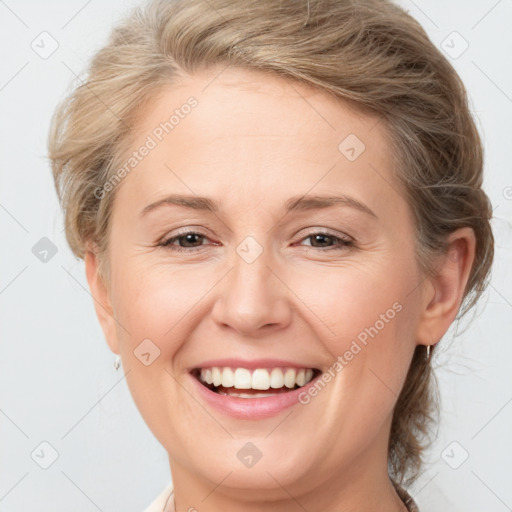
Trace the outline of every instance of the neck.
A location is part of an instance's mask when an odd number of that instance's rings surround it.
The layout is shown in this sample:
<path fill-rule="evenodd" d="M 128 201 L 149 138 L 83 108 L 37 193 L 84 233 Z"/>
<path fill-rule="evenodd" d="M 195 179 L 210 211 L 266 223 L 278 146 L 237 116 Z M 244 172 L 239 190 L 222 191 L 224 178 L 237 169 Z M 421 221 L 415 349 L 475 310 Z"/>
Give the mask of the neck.
<path fill-rule="evenodd" d="M 392 484 L 389 481 L 387 486 L 377 486 L 383 490 L 378 492 L 370 492 L 366 488 L 364 495 L 360 494 L 356 498 L 348 499 L 349 491 L 337 493 L 331 491 L 327 495 L 317 488 L 314 493 L 305 493 L 296 497 L 291 495 L 286 498 L 262 501 L 252 501 L 233 495 L 228 492 L 219 493 L 215 491 L 216 495 L 212 496 L 212 490 L 210 486 L 210 494 L 198 494 L 192 493 L 193 496 L 204 496 L 204 499 L 190 498 L 188 492 L 181 493 L 184 487 L 178 487 L 178 497 L 173 493 L 167 503 L 164 512 L 219 512 L 227 510 L 244 510 L 244 512 L 267 512 L 277 510 L 281 512 L 297 512 L 297 510 L 321 510 L 325 512 L 354 512 L 362 510 L 371 510 L 377 512 L 404 512 L 408 510 L 397 494 Z M 194 507 L 191 503 L 197 503 Z M 376 486 L 372 483 L 374 490 Z M 207 499 L 210 503 L 206 504 Z"/>

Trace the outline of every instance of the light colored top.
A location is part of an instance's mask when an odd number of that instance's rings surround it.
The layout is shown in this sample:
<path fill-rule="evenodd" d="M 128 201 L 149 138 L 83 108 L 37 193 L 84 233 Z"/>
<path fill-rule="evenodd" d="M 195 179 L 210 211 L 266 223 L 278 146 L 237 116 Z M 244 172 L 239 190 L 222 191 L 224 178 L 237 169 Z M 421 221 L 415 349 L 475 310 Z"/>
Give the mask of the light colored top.
<path fill-rule="evenodd" d="M 167 502 L 173 491 L 172 483 L 169 484 L 164 490 L 157 498 L 144 512 L 164 512 L 164 508 Z M 416 504 L 410 495 L 404 489 L 397 485 L 394 485 L 400 497 L 406 506 L 409 512 L 420 512 Z M 173 505 L 171 510 L 174 510 Z"/>
<path fill-rule="evenodd" d="M 151 504 L 144 512 L 163 512 L 167 501 L 173 490 L 173 486 L 170 482 L 167 487 L 163 491 Z"/>

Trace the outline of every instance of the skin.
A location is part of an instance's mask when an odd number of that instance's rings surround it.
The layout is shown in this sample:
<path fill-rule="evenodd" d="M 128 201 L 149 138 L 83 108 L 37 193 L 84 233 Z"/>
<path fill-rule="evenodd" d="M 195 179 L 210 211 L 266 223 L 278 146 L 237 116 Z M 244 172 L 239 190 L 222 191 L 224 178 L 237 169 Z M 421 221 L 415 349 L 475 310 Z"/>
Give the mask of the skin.
<path fill-rule="evenodd" d="M 177 510 L 220 511 L 396 511 L 405 509 L 391 485 L 387 470 L 387 447 L 393 408 L 403 383 L 416 345 L 437 343 L 457 315 L 474 256 L 475 239 L 469 227 L 450 234 L 448 257 L 439 257 L 435 277 L 422 277 L 416 260 L 412 213 L 392 172 L 395 163 L 389 149 L 385 125 L 373 116 L 359 113 L 324 93 L 276 77 L 245 70 L 214 68 L 196 73 L 163 90 L 138 120 L 133 150 L 139 147 L 154 128 L 194 95 L 199 104 L 117 185 L 108 250 L 110 280 L 101 280 L 93 243 L 86 255 L 86 272 L 100 322 L 111 351 L 120 354 L 131 394 L 147 425 L 168 452 Z M 239 420 L 209 407 L 191 388 L 189 369 L 205 361 L 224 357 L 289 359 L 326 372 L 365 328 L 371 326 L 397 302 L 402 310 L 306 405 L 297 404 L 274 416 L 258 420 Z M 287 198 L 305 195 L 348 195 L 370 208 L 375 216 L 346 205 L 283 213 Z M 221 203 L 216 214 L 168 204 L 141 216 L 144 207 L 171 194 L 206 196 Z M 203 233 L 189 244 L 190 252 L 176 252 L 157 243 L 177 235 L 178 230 Z M 355 161 L 349 161 L 337 147 L 350 134 L 355 134 L 367 147 Z M 250 265 L 235 250 L 247 236 L 253 236 L 264 252 Z M 143 339 L 149 339 L 160 349 L 160 356 L 146 367 L 133 353 Z M 264 454 L 255 466 L 247 469 L 235 455 L 249 440 Z M 346 247 L 330 237 L 320 242 L 312 234 L 325 232 L 354 242 Z M 183 238 L 173 246 L 187 245 Z M 171 499 L 166 510 L 174 510 Z"/>

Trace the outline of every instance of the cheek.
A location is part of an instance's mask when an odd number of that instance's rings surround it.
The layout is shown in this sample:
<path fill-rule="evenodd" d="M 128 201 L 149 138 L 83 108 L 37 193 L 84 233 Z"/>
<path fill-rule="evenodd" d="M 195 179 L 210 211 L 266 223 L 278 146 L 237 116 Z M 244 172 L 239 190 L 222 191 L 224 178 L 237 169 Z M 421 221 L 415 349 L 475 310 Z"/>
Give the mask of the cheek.
<path fill-rule="evenodd" d="M 414 332 L 418 317 L 417 298 L 412 292 L 419 281 L 413 257 L 408 261 L 395 262 L 383 259 L 380 265 L 363 269 L 330 269 L 329 273 L 316 275 L 315 286 L 311 286 L 311 279 L 301 284 L 298 280 L 294 282 L 294 290 L 315 314 L 308 317 L 317 325 L 316 335 L 332 357 L 333 364 L 332 368 L 338 385 L 344 389 L 345 399 L 350 401 L 352 397 L 356 403 L 349 405 L 360 410 L 360 414 L 365 415 L 367 411 L 388 413 L 403 384 L 415 346 Z"/>
<path fill-rule="evenodd" d="M 339 268 L 323 269 L 312 277 L 294 278 L 290 273 L 289 280 L 290 286 L 310 311 L 308 317 L 318 325 L 317 334 L 322 337 L 322 341 L 331 348 L 331 352 L 339 354 L 341 350 L 347 349 L 346 341 L 358 339 L 362 343 L 377 336 L 384 337 L 389 334 L 391 338 L 406 327 L 408 331 L 413 310 L 405 305 L 413 299 L 411 292 L 418 283 L 414 265 L 402 266 L 383 260 L 379 266 L 360 268 Z"/>
<path fill-rule="evenodd" d="M 187 270 L 173 271 L 170 267 L 160 268 L 137 264 L 125 260 L 117 262 L 117 272 L 112 274 L 113 306 L 116 313 L 116 318 L 123 327 L 117 329 L 119 337 L 127 383 L 134 401 L 142 416 L 158 439 L 164 444 L 177 426 L 173 417 L 168 415 L 169 404 L 178 404 L 183 415 L 187 413 L 187 408 L 194 407 L 195 403 L 179 402 L 180 387 L 174 384 L 174 365 L 180 366 L 180 350 L 200 321 L 201 311 L 201 301 L 219 277 L 206 271 L 198 272 Z M 189 414 L 197 416 L 198 411 Z"/>
<path fill-rule="evenodd" d="M 172 339 L 180 339 L 177 335 L 185 326 L 189 325 L 195 314 L 195 310 L 216 280 L 216 276 L 204 269 L 195 271 L 185 270 L 174 270 L 170 268 L 153 268 L 142 265 L 140 269 L 135 265 L 127 265 L 119 267 L 118 278 L 114 283 L 115 294 L 113 298 L 114 308 L 120 321 L 130 333 L 130 343 L 137 343 L 141 337 L 154 339 L 162 351 L 172 351 L 173 346 Z"/>

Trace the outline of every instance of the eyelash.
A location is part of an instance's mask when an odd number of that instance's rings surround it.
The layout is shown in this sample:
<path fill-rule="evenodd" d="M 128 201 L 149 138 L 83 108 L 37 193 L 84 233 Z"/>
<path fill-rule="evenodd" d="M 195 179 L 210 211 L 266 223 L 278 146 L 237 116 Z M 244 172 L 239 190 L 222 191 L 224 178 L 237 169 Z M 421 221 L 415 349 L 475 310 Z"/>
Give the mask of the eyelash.
<path fill-rule="evenodd" d="M 353 240 L 341 238 L 328 232 L 319 231 L 315 231 L 302 238 L 301 241 L 311 238 L 317 235 L 326 236 L 332 239 L 332 240 L 340 246 L 333 245 L 325 248 L 309 246 L 307 250 L 314 250 L 316 249 L 322 252 L 333 250 L 342 250 L 354 246 Z M 207 238 L 206 234 L 194 231 L 186 231 L 159 243 L 158 246 L 177 252 L 195 252 L 203 247 L 203 244 L 196 247 L 183 247 L 172 245 L 172 242 L 179 240 L 179 239 L 188 235 L 197 235 L 201 237 Z"/>

